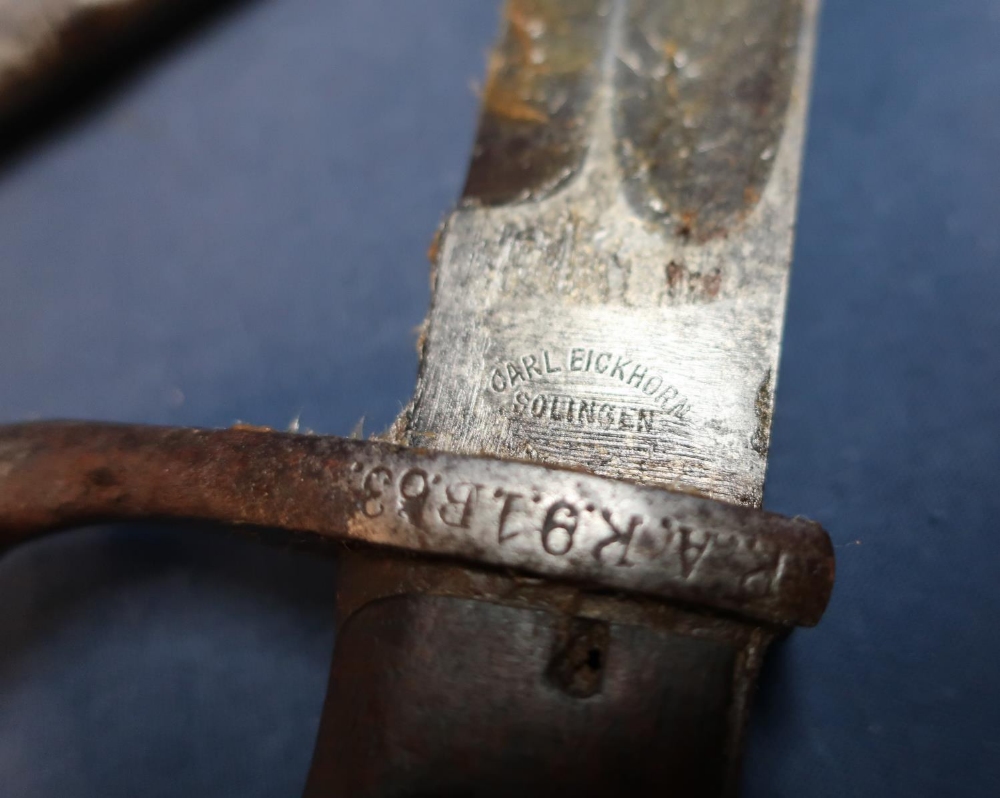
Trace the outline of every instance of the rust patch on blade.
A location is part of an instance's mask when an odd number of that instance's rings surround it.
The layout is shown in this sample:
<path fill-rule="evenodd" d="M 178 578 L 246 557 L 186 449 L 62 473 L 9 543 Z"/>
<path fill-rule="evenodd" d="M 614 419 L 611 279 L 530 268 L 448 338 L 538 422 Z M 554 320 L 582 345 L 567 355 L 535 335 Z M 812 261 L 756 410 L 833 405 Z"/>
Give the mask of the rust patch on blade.
<path fill-rule="evenodd" d="M 772 373 L 769 369 L 759 387 L 755 401 L 755 411 L 757 418 L 757 427 L 751 439 L 751 447 L 764 458 L 768 456 L 773 407 Z"/>
<path fill-rule="evenodd" d="M 790 97 L 802 11 L 801 0 L 631 0 L 626 30 L 618 55 L 615 121 L 617 154 L 625 176 L 625 191 L 633 207 L 645 216 L 671 222 L 677 237 L 701 242 L 726 233 L 756 206 L 769 176 L 780 141 Z"/>
<path fill-rule="evenodd" d="M 505 13 L 505 32 L 490 58 L 477 137 L 463 197 L 464 202 L 493 205 L 543 196 L 560 186 L 580 168 L 587 150 L 587 126 L 607 20 L 599 0 L 508 0 Z"/>

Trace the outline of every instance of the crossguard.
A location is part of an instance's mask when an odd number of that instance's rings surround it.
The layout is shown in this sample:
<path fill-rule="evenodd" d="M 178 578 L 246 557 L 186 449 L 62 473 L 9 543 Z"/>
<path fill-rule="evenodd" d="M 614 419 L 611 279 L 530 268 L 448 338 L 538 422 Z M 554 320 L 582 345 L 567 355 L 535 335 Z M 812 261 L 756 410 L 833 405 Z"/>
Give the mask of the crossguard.
<path fill-rule="evenodd" d="M 74 422 L 41 422 L 0 427 L 0 544 L 12 544 L 51 530 L 95 522 L 146 519 L 187 519 L 279 529 L 346 543 L 387 548 L 574 583 L 598 592 L 627 593 L 706 607 L 781 626 L 816 624 L 833 590 L 834 556 L 829 537 L 818 524 L 677 492 L 606 479 L 586 473 L 525 462 L 463 456 L 368 441 L 282 433 L 249 427 L 215 430 Z"/>

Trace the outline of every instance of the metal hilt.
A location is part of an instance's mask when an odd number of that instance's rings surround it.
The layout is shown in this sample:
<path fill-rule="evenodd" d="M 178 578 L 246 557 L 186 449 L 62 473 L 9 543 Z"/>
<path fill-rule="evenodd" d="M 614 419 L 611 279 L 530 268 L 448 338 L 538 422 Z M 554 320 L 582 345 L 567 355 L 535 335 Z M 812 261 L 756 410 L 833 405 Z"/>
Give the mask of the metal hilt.
<path fill-rule="evenodd" d="M 372 441 L 286 434 L 251 428 L 207 430 L 47 421 L 0 428 L 0 545 L 12 545 L 47 531 L 100 521 L 148 519 L 192 519 L 284 532 L 303 539 L 337 541 L 347 567 L 337 592 L 341 627 L 309 795 L 499 794 L 570 787 L 583 796 L 605 794 L 626 769 L 628 790 L 661 783 L 682 784 L 684 795 L 720 795 L 734 788 L 739 745 L 754 677 L 766 644 L 784 628 L 817 623 L 833 589 L 833 552 L 828 536 L 817 524 L 685 494 L 597 477 L 577 470 L 411 449 Z"/>

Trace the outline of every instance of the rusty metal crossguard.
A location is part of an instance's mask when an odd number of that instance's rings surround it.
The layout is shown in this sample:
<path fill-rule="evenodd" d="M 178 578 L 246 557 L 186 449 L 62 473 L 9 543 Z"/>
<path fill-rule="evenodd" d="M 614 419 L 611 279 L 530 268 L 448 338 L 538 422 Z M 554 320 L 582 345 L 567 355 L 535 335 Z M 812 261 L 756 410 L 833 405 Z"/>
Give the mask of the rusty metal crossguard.
<path fill-rule="evenodd" d="M 832 546 L 826 533 L 814 522 L 671 491 L 602 478 L 584 472 L 520 462 L 413 449 L 383 443 L 240 428 L 216 430 L 73 422 L 39 422 L 0 427 L 0 540 L 8 546 L 52 530 L 96 522 L 147 519 L 186 519 L 278 529 L 346 544 L 384 548 L 423 557 L 452 559 L 475 565 L 579 584 L 587 589 L 683 602 L 782 626 L 815 625 L 829 600 L 834 575 Z"/>
<path fill-rule="evenodd" d="M 457 455 L 378 442 L 284 433 L 245 427 L 215 430 L 78 422 L 37 422 L 0 427 L 0 550 L 50 531 L 96 522 L 188 519 L 228 524 L 265 540 L 264 529 L 282 530 L 281 542 L 332 541 L 345 564 L 338 583 L 339 632 L 327 701 L 305 796 L 392 794 L 393 782 L 451 786 L 485 778 L 474 795 L 501 795 L 511 784 L 567 786 L 586 796 L 620 789 L 621 747 L 636 748 L 633 785 L 619 794 L 636 794 L 666 782 L 688 797 L 736 794 L 741 742 L 757 671 L 768 643 L 786 628 L 817 623 L 831 595 L 835 564 L 830 540 L 818 523 L 686 494 L 528 462 Z M 554 729 L 601 753 L 586 767 L 557 758 L 565 744 Z M 414 773 L 414 735 L 428 737 L 418 758 L 441 768 Z M 521 774 L 510 775 L 527 748 L 534 757 Z M 497 693 L 487 717 L 482 716 L 483 690 Z M 478 756 L 475 774 L 462 770 L 470 756 Z M 511 744 L 512 727 L 522 740 Z"/>

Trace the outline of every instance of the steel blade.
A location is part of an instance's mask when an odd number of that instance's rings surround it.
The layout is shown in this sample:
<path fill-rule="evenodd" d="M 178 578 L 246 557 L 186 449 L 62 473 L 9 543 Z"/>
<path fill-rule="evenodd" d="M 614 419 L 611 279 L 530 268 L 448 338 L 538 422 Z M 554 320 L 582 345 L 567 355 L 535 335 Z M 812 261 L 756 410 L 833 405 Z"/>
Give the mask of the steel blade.
<path fill-rule="evenodd" d="M 415 396 L 393 429 L 396 440 L 416 446 L 581 467 L 597 474 L 663 485 L 746 505 L 761 503 L 785 302 L 817 9 L 810 0 L 509 0 L 501 41 L 491 58 L 473 159 L 461 204 L 442 228 L 434 260 L 434 295 L 421 346 L 421 369 Z"/>

